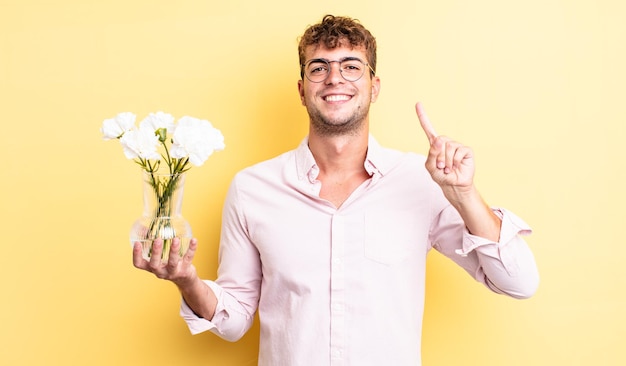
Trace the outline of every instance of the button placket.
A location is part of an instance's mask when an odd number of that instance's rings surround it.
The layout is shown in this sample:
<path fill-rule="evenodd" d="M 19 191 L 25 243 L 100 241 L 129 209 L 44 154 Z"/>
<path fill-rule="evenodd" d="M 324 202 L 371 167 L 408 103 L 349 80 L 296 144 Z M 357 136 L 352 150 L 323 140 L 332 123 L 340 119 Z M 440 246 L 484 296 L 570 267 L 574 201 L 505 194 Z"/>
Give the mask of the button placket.
<path fill-rule="evenodd" d="M 343 355 L 345 346 L 345 274 L 343 265 L 345 249 L 345 218 L 338 214 L 335 214 L 332 219 L 331 236 L 331 257 L 330 310 L 330 330 L 331 332 L 330 345 L 331 366 L 340 366 L 344 365 Z"/>

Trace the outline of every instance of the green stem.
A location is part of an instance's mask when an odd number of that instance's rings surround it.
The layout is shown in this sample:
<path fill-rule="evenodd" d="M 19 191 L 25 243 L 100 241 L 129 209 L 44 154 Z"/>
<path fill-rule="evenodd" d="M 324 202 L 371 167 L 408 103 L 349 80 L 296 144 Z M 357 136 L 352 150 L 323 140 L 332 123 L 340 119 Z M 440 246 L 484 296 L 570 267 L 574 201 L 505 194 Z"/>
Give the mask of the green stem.
<path fill-rule="evenodd" d="M 148 182 L 152 188 L 156 201 L 155 210 L 152 214 L 152 220 L 148 229 L 148 238 L 155 238 L 159 236 L 162 231 L 168 230 L 168 220 L 171 215 L 173 194 L 180 180 L 181 176 L 187 169 L 189 158 L 181 159 L 172 158 L 165 143 L 162 142 L 166 153 L 161 155 L 168 165 L 169 176 L 158 176 L 158 170 L 160 163 L 160 159 L 153 163 L 149 159 L 139 158 L 134 161 L 144 169 L 149 175 Z M 172 239 L 163 238 L 163 256 L 168 256 Z M 163 217 L 167 217 L 167 219 L 158 219 Z"/>

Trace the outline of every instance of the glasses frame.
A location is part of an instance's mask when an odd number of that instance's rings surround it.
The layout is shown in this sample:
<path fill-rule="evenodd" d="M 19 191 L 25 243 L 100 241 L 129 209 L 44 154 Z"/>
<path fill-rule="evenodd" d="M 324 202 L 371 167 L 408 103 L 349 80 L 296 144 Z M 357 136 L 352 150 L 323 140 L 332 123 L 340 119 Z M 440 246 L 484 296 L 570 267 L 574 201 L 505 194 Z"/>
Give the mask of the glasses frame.
<path fill-rule="evenodd" d="M 303 64 L 301 64 L 301 78 L 306 77 L 307 80 L 314 83 L 321 83 L 327 80 L 331 73 L 331 64 L 336 62 L 340 66 L 339 70 L 341 75 L 343 79 L 349 82 L 355 82 L 361 79 L 365 73 L 365 68 L 362 74 L 354 80 L 350 80 L 345 77 L 341 68 L 341 63 L 345 61 L 358 61 L 368 68 L 369 68 L 371 75 L 374 76 L 376 71 L 366 62 L 357 57 L 345 57 L 338 60 L 330 60 L 323 58 L 319 58 L 311 59 L 307 61 Z M 321 80 L 317 81 L 311 80 L 305 70 L 306 67 L 313 62 L 325 62 L 328 66 L 328 71 L 325 78 Z"/>

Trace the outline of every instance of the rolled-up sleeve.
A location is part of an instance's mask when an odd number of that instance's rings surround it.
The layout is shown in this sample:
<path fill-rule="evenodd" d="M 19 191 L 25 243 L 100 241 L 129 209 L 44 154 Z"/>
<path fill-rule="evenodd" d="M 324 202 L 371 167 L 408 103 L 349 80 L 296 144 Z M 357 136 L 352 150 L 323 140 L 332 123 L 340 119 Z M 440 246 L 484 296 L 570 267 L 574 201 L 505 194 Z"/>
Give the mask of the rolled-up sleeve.
<path fill-rule="evenodd" d="M 233 342 L 239 340 L 249 328 L 253 316 L 247 313 L 235 298 L 231 296 L 218 284 L 212 281 L 204 280 L 204 281 L 216 295 L 218 301 L 213 318 L 209 320 L 199 317 L 188 305 L 182 298 L 180 309 L 180 315 L 186 323 L 190 331 L 193 335 L 203 332 L 210 331 L 224 339 Z"/>
<path fill-rule="evenodd" d="M 186 323 L 191 333 L 195 335 L 215 328 L 215 325 L 210 321 L 206 319 L 200 317 L 188 306 L 186 302 L 182 298 L 180 309 L 180 315 Z M 212 281 L 208 281 L 204 281 L 215 293 L 214 284 Z M 218 299 L 218 308 L 220 307 L 220 303 Z M 216 314 L 218 309 L 216 307 Z"/>
<path fill-rule="evenodd" d="M 473 235 L 469 232 L 456 212 L 453 208 L 449 207 L 441 213 L 432 232 L 433 247 L 456 262 L 478 281 L 482 283 L 494 292 L 504 294 L 516 298 L 527 298 L 532 296 L 537 290 L 539 283 L 539 275 L 534 257 L 523 236 L 531 234 L 532 230 L 523 220 L 511 212 L 501 208 L 494 208 L 493 212 L 502 220 L 499 241 L 497 242 Z M 456 226 L 458 230 L 448 230 Z"/>

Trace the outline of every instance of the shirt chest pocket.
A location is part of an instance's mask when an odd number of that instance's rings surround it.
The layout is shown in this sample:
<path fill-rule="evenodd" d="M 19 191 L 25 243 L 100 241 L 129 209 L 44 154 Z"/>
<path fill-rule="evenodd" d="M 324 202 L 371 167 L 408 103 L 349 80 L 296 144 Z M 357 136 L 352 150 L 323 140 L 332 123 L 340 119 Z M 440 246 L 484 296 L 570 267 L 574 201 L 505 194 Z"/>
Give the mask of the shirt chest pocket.
<path fill-rule="evenodd" d="M 391 265 L 399 263 L 418 250 L 418 242 L 425 242 L 427 231 L 419 229 L 420 224 L 415 217 L 408 213 L 382 211 L 384 212 L 368 212 L 365 217 L 364 228 L 364 256 L 368 259 L 386 265 Z"/>

